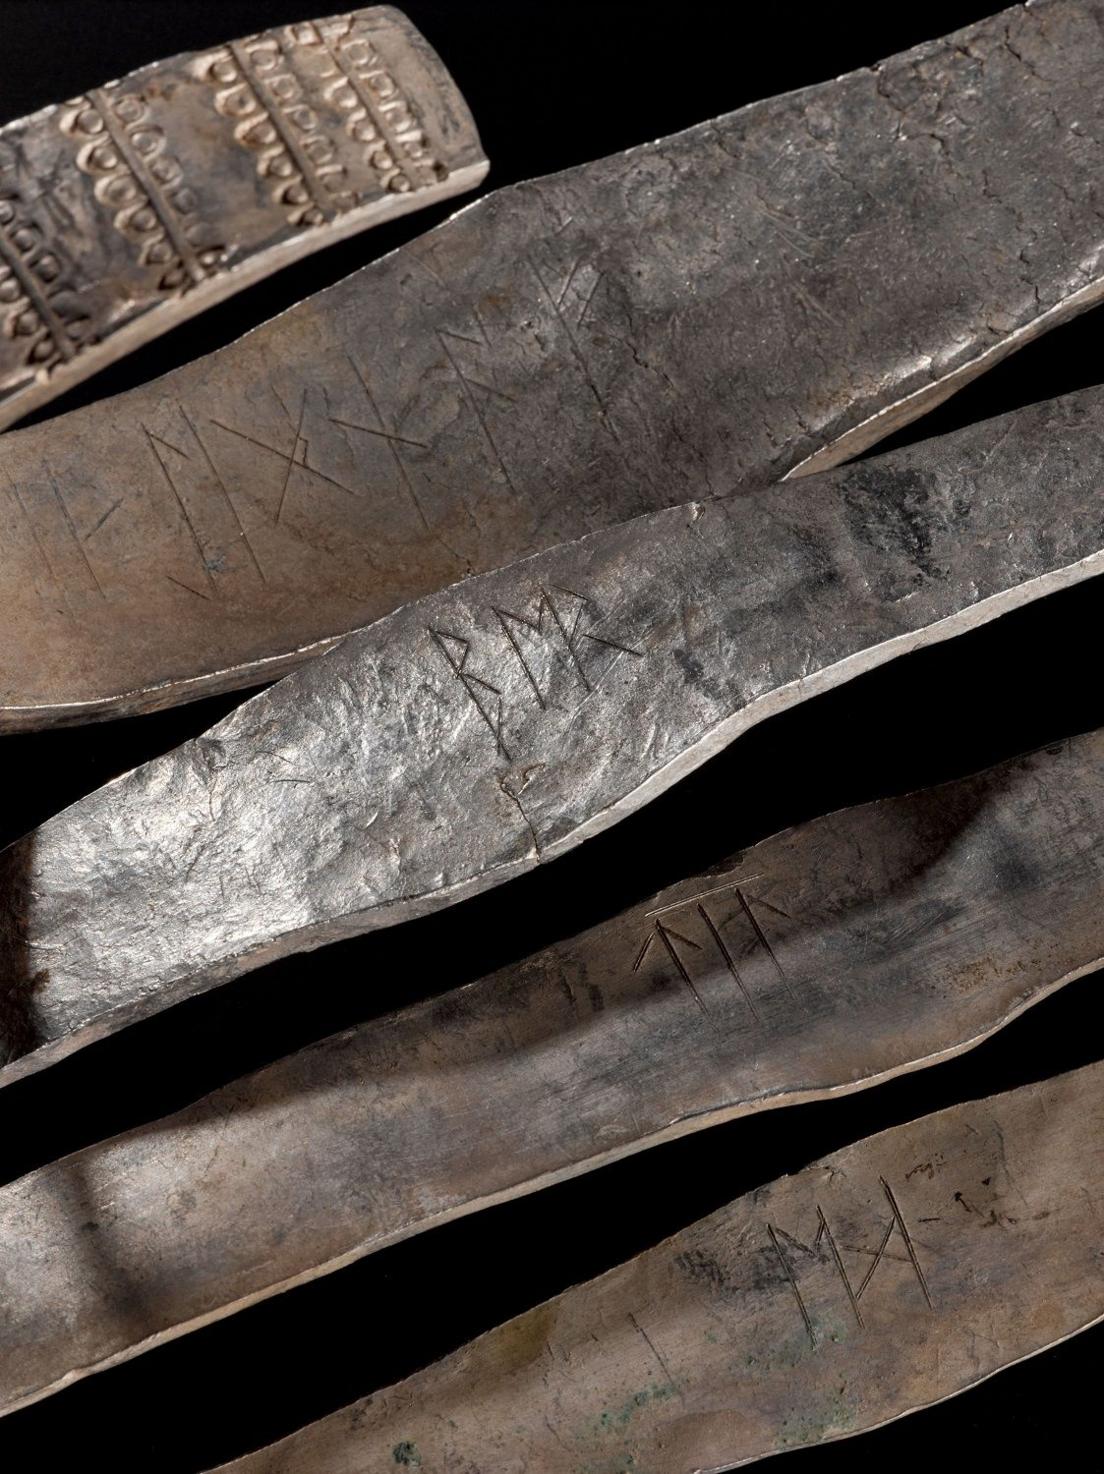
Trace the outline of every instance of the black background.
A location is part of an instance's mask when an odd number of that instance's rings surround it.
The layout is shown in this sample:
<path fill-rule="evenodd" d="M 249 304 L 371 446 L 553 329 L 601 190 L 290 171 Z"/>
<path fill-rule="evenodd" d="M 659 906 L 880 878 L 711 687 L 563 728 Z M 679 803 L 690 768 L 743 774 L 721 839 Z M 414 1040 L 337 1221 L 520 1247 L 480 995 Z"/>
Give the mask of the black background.
<path fill-rule="evenodd" d="M 156 1018 L 0 1094 L 0 1180 L 185 1104 L 221 1083 L 337 1028 L 457 984 L 593 921 L 768 833 L 826 810 L 954 776 L 1104 721 L 1099 656 L 1104 580 L 1098 580 L 875 673 L 763 725 L 647 810 L 540 873 L 437 917 L 270 967 Z M 859 1137 L 959 1100 L 1007 1088 L 1098 1058 L 1103 1007 L 1095 976 L 1065 989 L 965 1058 L 836 1102 L 783 1110 L 702 1133 L 537 1195 L 441 1228 L 148 1354 L 0 1422 L 0 1469 L 79 1470 L 104 1460 L 116 1474 L 206 1470 L 417 1369 L 492 1324 L 620 1261 L 738 1194 Z M 486 188 L 578 163 L 699 121 L 765 95 L 823 80 L 984 16 L 987 4 L 837 5 L 656 4 L 613 0 L 408 0 L 404 8 L 443 56 L 473 108 L 493 169 Z M 303 0 L 1 0 L 0 118 L 15 117 L 158 58 L 304 16 Z M 969 1393 L 864 1437 L 787 1456 L 804 1470 L 877 1469 L 911 1455 L 962 1466 L 984 1459 L 1021 1466 L 1095 1447 L 1103 1328 L 1010 1370 Z M 227 696 L 158 715 L 79 730 L 1 739 L 0 841 L 8 840 L 108 778 L 202 730 L 241 698 Z M 130 385 L 215 347 L 445 217 L 447 204 L 374 231 L 297 266 L 150 346 L 60 402 L 40 419 Z M 915 439 L 1098 381 L 1103 308 L 1033 344 L 897 439 Z M 1097 1450 L 1080 1456 L 1081 1468 L 1104 1468 Z"/>

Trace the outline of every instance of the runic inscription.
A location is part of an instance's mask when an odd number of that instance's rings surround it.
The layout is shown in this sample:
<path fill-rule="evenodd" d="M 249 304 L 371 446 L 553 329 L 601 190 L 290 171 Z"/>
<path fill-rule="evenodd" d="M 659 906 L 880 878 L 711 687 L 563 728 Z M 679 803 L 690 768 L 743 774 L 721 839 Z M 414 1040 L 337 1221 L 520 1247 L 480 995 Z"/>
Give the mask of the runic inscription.
<path fill-rule="evenodd" d="M 462 360 L 470 356 L 473 347 L 482 359 L 492 344 L 485 322 L 478 312 L 473 312 L 474 327 L 471 332 L 437 329 L 436 335 L 441 351 L 467 405 L 476 421 L 490 457 L 513 494 L 518 495 L 519 491 L 502 452 L 493 435 L 488 416 L 488 407 L 494 402 L 514 404 L 513 397 L 486 381 L 485 377 L 466 368 Z"/>
<path fill-rule="evenodd" d="M 517 700 L 517 691 L 526 691 L 538 709 L 545 712 L 553 704 L 552 685 L 565 677 L 586 695 L 596 689 L 614 661 L 608 660 L 598 667 L 595 657 L 603 652 L 614 657 L 642 658 L 644 653 L 598 630 L 599 614 L 591 597 L 560 587 L 542 587 L 528 609 L 492 606 L 490 611 L 501 632 L 502 644 L 488 659 L 485 649 L 475 661 L 472 640 L 444 628 L 430 628 L 430 636 L 493 737 L 497 753 L 509 761 L 512 755 L 505 736 L 508 703 Z"/>
<path fill-rule="evenodd" d="M 471 641 L 439 629 L 430 629 L 431 636 L 494 738 L 497 752 L 509 761 L 511 755 L 503 737 L 504 707 L 502 691 L 500 687 L 468 670 L 468 663 L 471 652 Z"/>
<path fill-rule="evenodd" d="M 864 1329 L 862 1303 L 880 1267 L 889 1259 L 909 1265 L 927 1309 L 934 1309 L 934 1304 L 912 1235 L 892 1188 L 884 1177 L 879 1179 L 888 1209 L 889 1217 L 875 1246 L 841 1244 L 832 1230 L 823 1209 L 817 1204 L 817 1226 L 815 1235 L 809 1243 L 804 1243 L 779 1226 L 767 1223 L 767 1236 L 794 1297 L 804 1328 L 812 1346 L 818 1346 L 817 1327 L 802 1286 L 802 1279 L 816 1264 L 828 1265 L 838 1278 L 842 1293 L 858 1327 Z M 867 1261 L 863 1273 L 849 1272 L 844 1261 L 844 1255 L 861 1257 Z M 890 1253 L 890 1244 L 897 1238 L 898 1252 Z"/>
<path fill-rule="evenodd" d="M 717 904 L 726 894 L 737 902 L 736 918 L 758 952 L 766 959 L 776 979 L 790 991 L 789 980 L 757 912 L 766 904 L 746 894 L 742 884 L 736 880 L 646 913 L 650 925 L 635 958 L 632 971 L 639 972 L 650 955 L 667 961 L 698 1007 L 707 1016 L 711 1011 L 700 990 L 700 984 L 720 964 L 727 972 L 755 1021 L 762 1021 L 755 994 L 738 959 L 738 951 L 731 938 L 732 919 L 722 919 Z M 686 934 L 692 929 L 704 940 Z"/>

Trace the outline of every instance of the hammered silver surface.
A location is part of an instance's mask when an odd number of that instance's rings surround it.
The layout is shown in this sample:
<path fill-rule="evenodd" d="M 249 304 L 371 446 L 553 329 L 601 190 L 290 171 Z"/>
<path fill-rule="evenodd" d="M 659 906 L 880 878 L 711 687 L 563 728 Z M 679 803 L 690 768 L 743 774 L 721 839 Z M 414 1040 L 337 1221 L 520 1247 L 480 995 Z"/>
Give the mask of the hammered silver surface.
<path fill-rule="evenodd" d="M 614 916 L 470 983 L 317 1043 L 164 1118 L 78 1152 L 0 1188 L 0 1412 L 11 1412 L 78 1379 L 429 1228 L 738 1116 L 860 1089 L 967 1049 L 1058 988 L 1104 962 L 1104 730 L 936 788 L 828 815 L 771 838 Z M 399 957 L 448 977 L 451 959 L 411 946 Z"/>
<path fill-rule="evenodd" d="M 151 708 L 279 675 L 346 632 L 449 583 L 647 512 L 834 464 L 916 416 L 1032 336 L 1097 300 L 1104 289 L 1101 139 L 1104 135 L 1104 7 L 1099 0 L 1041 0 L 826 84 L 765 101 L 624 154 L 501 191 L 224 350 L 132 392 L 10 436 L 0 448 L 0 726 L 8 730 Z"/>
<path fill-rule="evenodd" d="M 989 1098 L 965 1103 L 887 1130 L 741 1197 L 634 1259 L 509 1321 L 413 1376 L 334 1413 L 269 1448 L 222 1466 L 224 1474 L 363 1474 L 405 1465 L 430 1474 L 491 1470 L 502 1474 L 720 1474 L 768 1455 L 848 1437 L 952 1396 L 1104 1319 L 1099 1223 L 1104 1204 L 1104 1066 L 1098 1064 Z"/>
<path fill-rule="evenodd" d="M 660 511 L 468 581 L 394 612 L 238 709 L 204 735 L 93 793 L 2 853 L 6 1080 L 19 1076 L 107 1032 L 281 955 L 424 914 L 501 883 L 568 850 L 643 804 L 759 721 L 889 660 L 1089 577 L 1104 565 L 1104 393 L 1092 389 L 799 483 Z"/>

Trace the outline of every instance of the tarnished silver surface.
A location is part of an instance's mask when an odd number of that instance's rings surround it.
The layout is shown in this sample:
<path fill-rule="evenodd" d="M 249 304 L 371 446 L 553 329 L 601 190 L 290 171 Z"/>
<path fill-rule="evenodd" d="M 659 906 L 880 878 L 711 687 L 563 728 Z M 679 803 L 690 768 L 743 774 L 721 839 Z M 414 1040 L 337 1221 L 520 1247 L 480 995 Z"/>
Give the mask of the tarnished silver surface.
<path fill-rule="evenodd" d="M 403 607 L 242 706 L 204 735 L 88 796 L 0 854 L 4 1080 L 14 1079 L 111 1031 L 281 955 L 424 914 L 496 885 L 564 852 L 640 806 L 760 720 L 892 658 L 976 625 L 1104 568 L 1104 392 L 1092 389 L 801 483 L 650 514 Z"/>
<path fill-rule="evenodd" d="M 758 104 L 627 154 L 501 192 L 225 350 L 133 392 L 10 437 L 0 449 L 0 725 L 10 729 L 149 708 L 277 675 L 345 632 L 457 579 L 661 507 L 834 464 L 929 407 L 1021 343 L 1098 299 L 1104 289 L 1101 142 L 1104 132 L 1103 0 L 1041 0 L 842 79 Z"/>
<path fill-rule="evenodd" d="M 1104 733 L 1098 732 L 954 784 L 828 816 L 763 842 L 712 873 L 691 878 L 615 918 L 456 991 L 333 1038 L 233 1084 L 172 1117 L 74 1155 L 0 1189 L 0 1412 L 12 1411 L 81 1377 L 436 1224 L 593 1168 L 609 1160 L 750 1112 L 852 1090 L 967 1048 L 1047 993 L 1104 962 Z"/>
<path fill-rule="evenodd" d="M 1095 1066 L 1015 1091 L 955 1107 L 875 1136 L 738 1200 L 606 1275 L 579 1286 L 475 1340 L 441 1362 L 262 1451 L 222 1467 L 237 1474 L 363 1474 L 406 1466 L 428 1474 L 489 1470 L 502 1474 L 715 1474 L 781 1451 L 856 1434 L 948 1397 L 1104 1318 L 1100 1225 L 1104 1207 L 1104 1066 Z"/>
<path fill-rule="evenodd" d="M 0 129 L 0 428 L 141 344 L 285 264 L 357 231 L 476 185 L 488 169 L 470 113 L 440 60 L 402 14 L 386 6 L 282 26 L 210 50 L 164 61 Z M 96 547 L 83 562 L 83 492 L 73 496 L 62 468 L 36 489 L 25 484 L 5 456 L 10 494 L 25 502 L 29 535 L 45 565 L 33 577 L 58 584 L 46 604 L 97 592 Z M 89 454 L 87 434 L 80 421 L 44 432 L 52 451 L 69 434 L 80 460 Z M 112 433 L 100 428 L 105 485 L 123 463 L 109 464 Z M 50 555 L 56 529 L 70 532 L 73 546 Z M 12 584 L 33 574 L 25 562 L 11 572 Z M 137 528 L 131 555 L 142 555 Z"/>

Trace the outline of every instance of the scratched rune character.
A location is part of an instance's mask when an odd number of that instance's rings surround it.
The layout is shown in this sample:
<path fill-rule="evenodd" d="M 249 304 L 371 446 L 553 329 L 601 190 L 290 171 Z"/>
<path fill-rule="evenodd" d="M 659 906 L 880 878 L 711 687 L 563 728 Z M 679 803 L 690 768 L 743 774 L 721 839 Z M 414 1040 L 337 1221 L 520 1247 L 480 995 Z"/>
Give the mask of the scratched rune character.
<path fill-rule="evenodd" d="M 862 1301 L 880 1267 L 889 1259 L 909 1264 L 923 1300 L 929 1310 L 936 1309 L 919 1257 L 915 1242 L 892 1188 L 883 1176 L 879 1182 L 887 1204 L 889 1217 L 876 1247 L 844 1245 L 838 1242 L 820 1205 L 816 1204 L 817 1228 L 811 1243 L 804 1243 L 779 1226 L 767 1223 L 767 1236 L 795 1300 L 806 1333 L 812 1346 L 818 1346 L 816 1323 L 801 1285 L 803 1274 L 815 1263 L 829 1263 L 838 1279 L 846 1302 L 859 1329 L 865 1329 Z M 869 1263 L 861 1276 L 849 1274 L 843 1259 L 844 1253 L 868 1257 Z M 901 1252 L 892 1255 L 888 1249 L 895 1237 L 900 1240 Z"/>
<path fill-rule="evenodd" d="M 748 895 L 738 879 L 645 913 L 645 919 L 651 922 L 633 963 L 632 971 L 638 973 L 650 956 L 669 964 L 702 1013 L 709 1017 L 711 1010 L 693 974 L 699 969 L 690 962 L 702 964 L 703 980 L 718 961 L 727 972 L 756 1024 L 762 1022 L 762 1015 L 749 977 L 726 933 L 730 924 L 718 919 L 716 898 L 730 893 L 738 903 L 739 915 L 754 946 L 767 960 L 772 972 L 793 1000 L 793 989 L 756 909 L 768 904 Z M 698 941 L 688 934 L 693 922 L 706 941 Z"/>
<path fill-rule="evenodd" d="M 645 653 L 596 630 L 601 618 L 591 597 L 559 586 L 540 587 L 527 610 L 492 606 L 490 611 L 501 632 L 502 648 L 473 662 L 473 640 L 443 628 L 431 627 L 428 633 L 466 695 L 492 735 L 497 753 L 508 761 L 512 758 L 505 731 L 508 712 L 507 677 L 511 667 L 539 711 L 547 711 L 553 704 L 553 685 L 566 673 L 570 683 L 587 695 L 597 688 L 616 660 L 623 656 L 641 659 Z M 598 658 L 602 653 L 613 656 L 599 666 Z"/>

